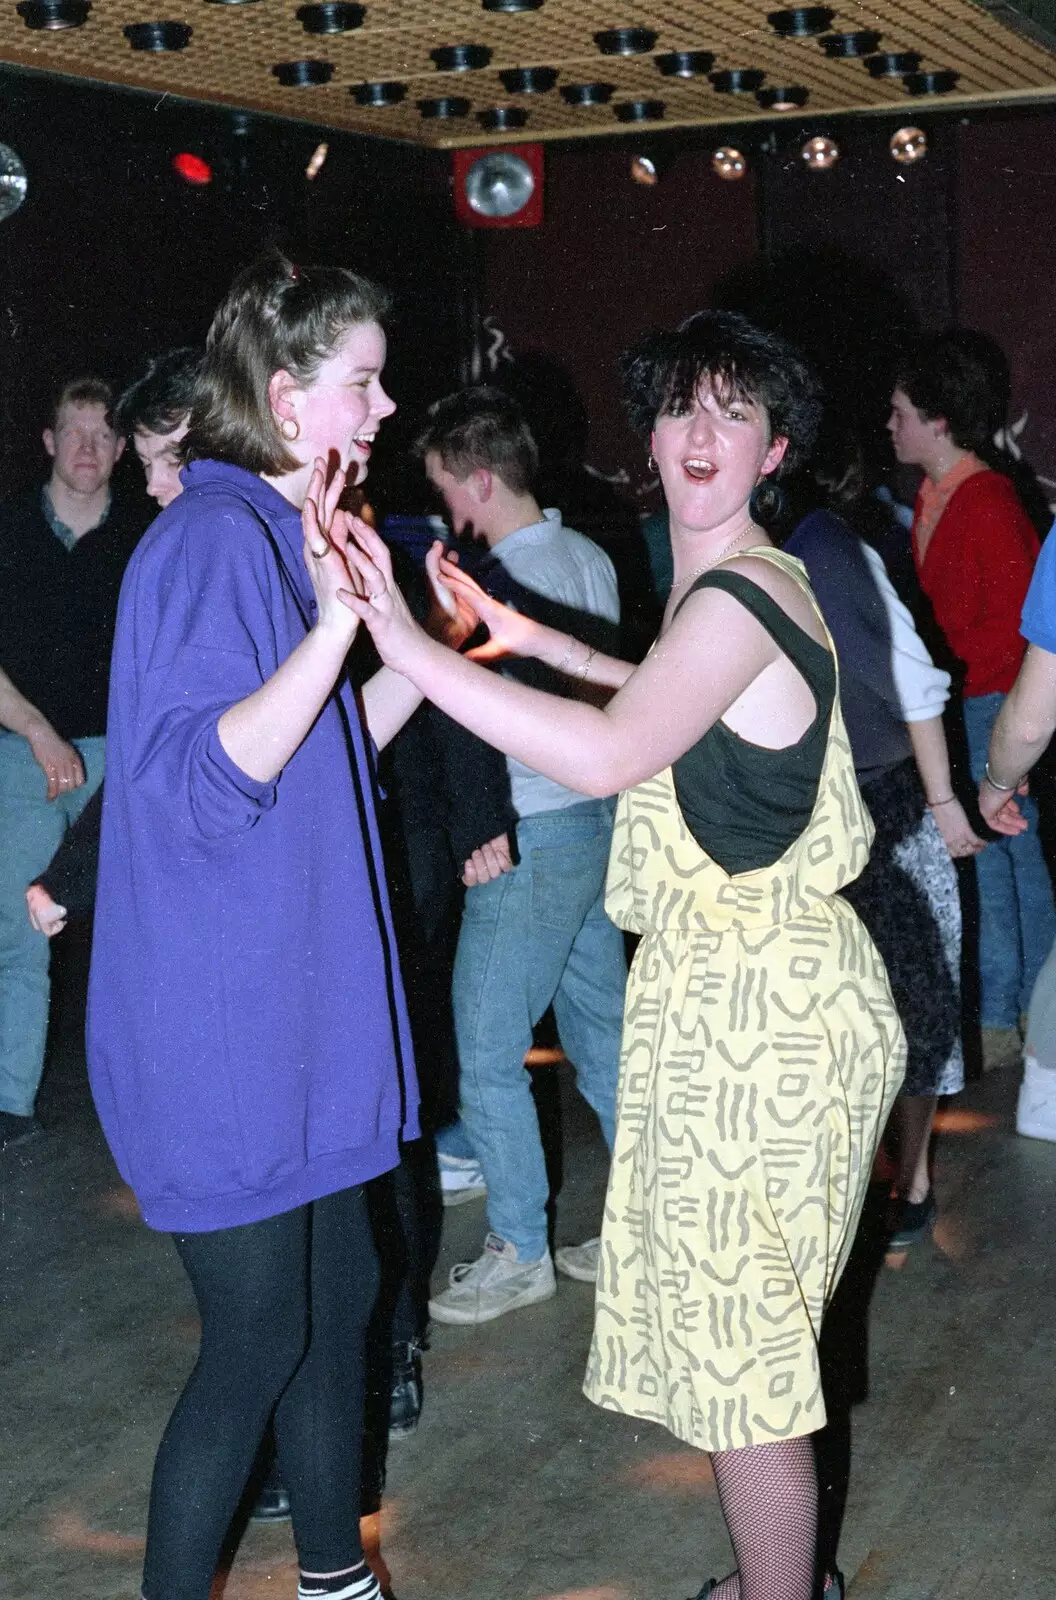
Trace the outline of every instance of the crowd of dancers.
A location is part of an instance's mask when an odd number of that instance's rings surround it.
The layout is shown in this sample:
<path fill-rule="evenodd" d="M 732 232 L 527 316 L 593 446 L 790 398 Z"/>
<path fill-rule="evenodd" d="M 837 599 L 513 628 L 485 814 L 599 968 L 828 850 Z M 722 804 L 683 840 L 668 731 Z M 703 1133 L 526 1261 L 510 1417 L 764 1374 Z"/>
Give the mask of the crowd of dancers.
<path fill-rule="evenodd" d="M 888 1244 L 909 1249 L 935 1222 L 929 1153 L 937 1100 L 963 1087 L 965 1028 L 988 1066 L 1026 1051 L 1019 1131 L 1056 1140 L 1056 914 L 1027 777 L 1056 729 L 1056 609 L 1052 561 L 994 449 L 1003 378 L 988 341 L 961 331 L 927 340 L 894 372 L 890 430 L 897 461 L 922 470 L 909 539 L 870 481 L 860 439 L 832 414 L 808 363 L 781 337 L 731 313 L 705 312 L 639 343 L 622 361 L 627 404 L 663 487 L 656 641 L 640 662 L 621 655 L 619 580 L 610 557 L 538 500 L 539 450 L 517 401 L 495 386 L 459 390 L 430 408 L 415 448 L 455 538 L 431 543 L 422 566 L 374 528 L 363 489 L 377 433 L 395 406 L 384 387 L 388 296 L 364 277 L 271 254 L 242 273 L 216 314 L 205 349 L 164 355 L 117 401 L 97 378 L 65 385 L 44 435 L 50 479 L 0 512 L 0 1133 L 5 1150 L 33 1140 L 47 1025 L 49 939 L 95 903 L 87 1039 L 91 1087 L 108 1144 L 147 1225 L 171 1235 L 201 1311 L 201 1351 L 158 1448 L 150 1499 L 143 1600 L 208 1600 L 225 1536 L 250 1483 L 261 1515 L 291 1515 L 304 1600 L 380 1600 L 360 1539 L 360 1509 L 373 1496 L 370 1405 L 382 1396 L 385 1430 L 413 1429 L 422 1402 L 420 1349 L 430 1321 L 477 1325 L 553 1296 L 557 1271 L 596 1286 L 584 1392 L 596 1405 L 658 1423 L 710 1457 L 737 1564 L 697 1600 L 805 1600 L 843 1593 L 834 1550 L 819 1551 L 814 1437 L 826 1423 L 817 1352 L 823 1317 L 847 1261 L 885 1130 L 895 1152 Z M 547 1009 L 612 1156 L 600 1234 L 551 1250 L 547 1169 L 525 1058 Z M 429 1299 L 439 1198 L 485 1202 L 482 1250 Z M 161 513 L 145 533 L 111 490 L 111 473 L 130 438 Z M 961 1002 L 963 896 L 975 906 L 978 1006 Z"/>

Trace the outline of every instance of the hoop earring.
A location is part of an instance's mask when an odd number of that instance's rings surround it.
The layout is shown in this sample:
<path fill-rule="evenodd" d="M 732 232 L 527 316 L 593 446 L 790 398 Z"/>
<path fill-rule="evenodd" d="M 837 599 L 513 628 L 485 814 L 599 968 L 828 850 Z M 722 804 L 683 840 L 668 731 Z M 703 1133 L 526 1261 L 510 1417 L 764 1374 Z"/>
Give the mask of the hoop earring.
<path fill-rule="evenodd" d="M 284 440 L 288 442 L 295 442 L 299 436 L 299 426 L 295 418 L 285 418 L 279 424 L 279 431 Z"/>
<path fill-rule="evenodd" d="M 647 458 L 647 466 L 649 471 L 654 475 L 658 475 L 658 466 L 651 451 Z"/>

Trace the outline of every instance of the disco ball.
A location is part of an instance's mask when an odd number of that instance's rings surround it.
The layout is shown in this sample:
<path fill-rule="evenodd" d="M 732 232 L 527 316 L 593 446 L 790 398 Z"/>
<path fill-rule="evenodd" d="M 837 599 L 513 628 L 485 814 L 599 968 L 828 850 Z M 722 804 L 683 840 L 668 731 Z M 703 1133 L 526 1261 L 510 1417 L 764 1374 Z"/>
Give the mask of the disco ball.
<path fill-rule="evenodd" d="M 19 209 L 26 197 L 28 185 L 26 171 L 18 154 L 10 147 L 5 144 L 0 144 L 0 221 L 6 220 Z"/>
<path fill-rule="evenodd" d="M 734 147 L 721 147 L 714 151 L 711 161 L 713 171 L 719 178 L 728 181 L 735 181 L 744 177 L 747 171 L 747 163 L 743 154 Z"/>
<path fill-rule="evenodd" d="M 492 218 L 504 218 L 513 216 L 522 210 L 531 198 L 535 188 L 535 178 L 528 161 L 507 151 L 497 151 L 486 154 L 474 162 L 467 173 L 464 184 L 465 198 L 471 208 L 481 216 Z"/>
<path fill-rule="evenodd" d="M 839 158 L 839 149 L 835 142 L 827 137 L 818 135 L 809 139 L 804 144 L 801 151 L 802 159 L 811 170 L 828 170 L 834 167 Z"/>
<path fill-rule="evenodd" d="M 889 142 L 890 152 L 895 161 L 903 165 L 909 165 L 919 161 L 927 154 L 927 136 L 920 128 L 910 126 L 898 129 L 892 136 Z"/>

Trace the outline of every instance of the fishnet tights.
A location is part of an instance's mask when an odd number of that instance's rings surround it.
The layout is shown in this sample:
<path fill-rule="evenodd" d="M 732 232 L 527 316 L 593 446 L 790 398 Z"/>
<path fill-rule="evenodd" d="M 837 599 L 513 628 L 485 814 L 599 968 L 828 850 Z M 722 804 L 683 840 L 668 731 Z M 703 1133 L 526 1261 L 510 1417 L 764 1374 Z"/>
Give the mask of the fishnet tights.
<path fill-rule="evenodd" d="M 817 1517 L 817 1485 L 814 1452 L 810 1435 L 710 1454 L 721 1506 L 737 1561 L 737 1571 L 722 1581 L 712 1593 L 711 1600 L 811 1600 L 814 1588 Z"/>

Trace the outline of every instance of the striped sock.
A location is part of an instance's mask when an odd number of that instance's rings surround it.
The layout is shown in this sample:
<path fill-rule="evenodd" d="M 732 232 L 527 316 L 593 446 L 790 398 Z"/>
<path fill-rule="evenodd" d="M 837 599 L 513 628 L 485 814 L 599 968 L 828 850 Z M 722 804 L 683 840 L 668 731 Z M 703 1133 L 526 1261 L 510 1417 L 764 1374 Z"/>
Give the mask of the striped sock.
<path fill-rule="evenodd" d="M 382 1600 L 381 1591 L 377 1581 L 366 1562 L 362 1561 L 355 1567 L 334 1575 L 323 1576 L 301 1573 L 298 1587 L 297 1600 Z"/>

